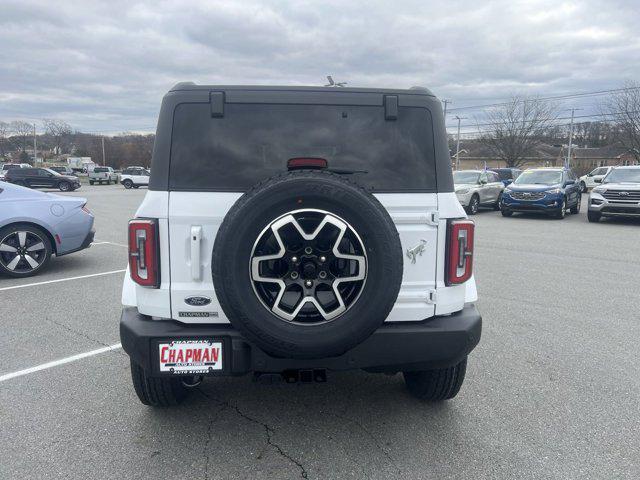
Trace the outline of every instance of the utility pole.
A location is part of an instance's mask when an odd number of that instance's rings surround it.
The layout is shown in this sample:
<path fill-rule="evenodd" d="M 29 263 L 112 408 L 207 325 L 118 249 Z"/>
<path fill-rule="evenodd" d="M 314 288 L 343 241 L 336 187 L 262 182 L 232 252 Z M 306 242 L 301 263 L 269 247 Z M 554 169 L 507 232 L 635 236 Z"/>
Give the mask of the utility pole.
<path fill-rule="evenodd" d="M 571 117 L 570 126 L 569 139 L 567 155 L 566 163 L 565 167 L 569 168 L 571 159 L 572 141 L 573 135 L 574 115 L 576 110 L 583 110 L 581 109 L 572 108 L 571 111 Z"/>
<path fill-rule="evenodd" d="M 443 99 L 442 102 L 444 105 L 444 118 L 446 122 L 447 110 L 447 106 L 451 101 L 447 99 Z"/>
<path fill-rule="evenodd" d="M 460 169 L 459 168 L 459 163 L 460 143 L 460 124 L 461 120 L 466 118 L 467 117 L 463 117 L 455 116 L 458 122 L 457 127 L 457 136 L 456 157 L 456 170 Z"/>
<path fill-rule="evenodd" d="M 37 148 L 36 129 L 36 125 L 34 122 L 33 127 L 33 135 L 34 155 L 34 166 L 37 162 Z"/>
<path fill-rule="evenodd" d="M 104 140 L 104 136 L 101 137 L 102 147 L 102 152 L 103 162 L 103 166 L 106 166 L 105 159 L 105 151 Z"/>

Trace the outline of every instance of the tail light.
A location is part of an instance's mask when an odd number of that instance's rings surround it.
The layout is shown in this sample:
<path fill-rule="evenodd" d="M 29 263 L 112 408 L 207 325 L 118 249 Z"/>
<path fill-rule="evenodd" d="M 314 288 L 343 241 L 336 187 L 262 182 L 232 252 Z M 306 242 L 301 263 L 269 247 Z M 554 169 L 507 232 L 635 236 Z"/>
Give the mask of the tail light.
<path fill-rule="evenodd" d="M 156 219 L 134 219 L 129 222 L 128 238 L 129 250 L 129 261 L 130 273 L 132 280 L 142 286 L 158 288 L 160 283 L 159 248 L 158 223 Z"/>
<path fill-rule="evenodd" d="M 472 275 L 474 240 L 474 222 L 470 220 L 451 220 L 448 224 L 448 229 L 446 275 L 446 286 L 465 283 Z"/>
<path fill-rule="evenodd" d="M 296 157 L 288 160 L 287 164 L 288 170 L 305 169 L 323 169 L 327 168 L 328 164 L 327 160 L 323 158 L 311 157 Z"/>

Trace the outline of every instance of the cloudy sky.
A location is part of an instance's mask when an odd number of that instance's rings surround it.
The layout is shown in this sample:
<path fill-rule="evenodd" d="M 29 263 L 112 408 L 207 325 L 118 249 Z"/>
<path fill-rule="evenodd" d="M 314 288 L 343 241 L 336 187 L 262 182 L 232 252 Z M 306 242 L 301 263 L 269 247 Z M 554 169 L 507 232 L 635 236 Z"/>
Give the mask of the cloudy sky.
<path fill-rule="evenodd" d="M 618 88 L 627 79 L 640 80 L 640 10 L 637 0 L 580 0 L 482 1 L 474 0 L 402 1 L 326 0 L 317 2 L 297 0 L 261 1 L 154 1 L 144 2 L 113 0 L 107 2 L 0 0 L 0 120 L 62 118 L 78 130 L 106 133 L 126 131 L 153 131 L 162 95 L 177 81 L 217 84 L 323 84 L 327 73 L 351 86 L 430 87 L 439 97 L 452 99 L 451 108 L 504 100 L 512 93 L 550 95 Z M 597 100 L 591 97 L 582 100 L 587 108 Z"/>

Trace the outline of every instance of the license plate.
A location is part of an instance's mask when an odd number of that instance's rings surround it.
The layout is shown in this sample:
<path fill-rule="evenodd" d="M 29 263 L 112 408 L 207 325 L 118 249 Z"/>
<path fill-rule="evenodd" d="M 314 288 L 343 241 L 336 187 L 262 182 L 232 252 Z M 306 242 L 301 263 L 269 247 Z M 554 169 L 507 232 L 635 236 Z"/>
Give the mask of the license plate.
<path fill-rule="evenodd" d="M 159 362 L 160 372 L 179 374 L 202 374 L 222 370 L 222 342 L 218 342 L 211 340 L 177 340 L 167 343 L 159 343 Z"/>

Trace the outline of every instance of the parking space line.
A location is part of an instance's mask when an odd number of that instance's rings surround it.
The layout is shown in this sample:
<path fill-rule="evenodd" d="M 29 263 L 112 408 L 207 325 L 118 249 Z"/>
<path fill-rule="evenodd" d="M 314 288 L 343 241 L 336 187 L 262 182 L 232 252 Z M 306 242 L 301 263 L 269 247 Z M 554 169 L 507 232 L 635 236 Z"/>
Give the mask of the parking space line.
<path fill-rule="evenodd" d="M 80 279 L 88 278 L 107 275 L 126 272 L 126 269 L 119 269 L 121 270 L 110 271 L 79 276 L 51 280 L 33 283 L 18 285 L 7 287 L 0 287 L 0 291 L 4 291 L 9 290 L 29 287 L 61 282 Z"/>
<path fill-rule="evenodd" d="M 90 245 L 102 245 L 107 244 L 121 247 L 126 248 L 128 248 L 128 245 L 123 244 L 114 242 L 106 241 L 99 241 L 95 242 L 95 241 Z"/>
<path fill-rule="evenodd" d="M 37 366 L 14 372 L 0 376 L 0 383 L 14 378 L 26 375 L 58 366 L 103 353 L 119 349 L 123 346 L 119 343 L 113 345 L 82 353 L 43 364 Z"/>

